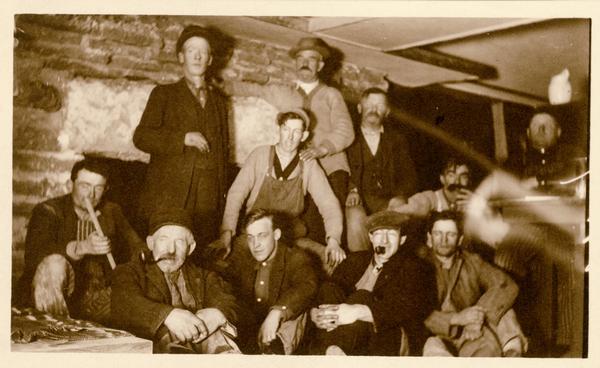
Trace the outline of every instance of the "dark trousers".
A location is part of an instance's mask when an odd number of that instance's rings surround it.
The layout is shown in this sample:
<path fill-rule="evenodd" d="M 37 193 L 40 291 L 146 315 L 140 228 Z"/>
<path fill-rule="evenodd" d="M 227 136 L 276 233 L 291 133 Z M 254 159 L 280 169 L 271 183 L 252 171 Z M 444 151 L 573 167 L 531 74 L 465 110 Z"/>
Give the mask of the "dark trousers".
<path fill-rule="evenodd" d="M 310 347 L 311 354 L 316 355 L 323 355 L 328 346 L 333 345 L 338 345 L 347 355 L 370 355 L 373 349 L 372 344 L 374 335 L 373 324 L 366 322 L 358 321 L 352 324 L 341 326 L 329 332 L 325 330 L 316 328 L 314 330 L 313 340 Z M 338 304 L 342 303 L 355 304 L 368 304 L 373 298 L 372 293 L 365 290 L 357 290 L 347 297 L 339 287 L 329 282 L 325 282 L 321 287 L 319 293 L 319 304 Z"/>
<path fill-rule="evenodd" d="M 306 209 L 302 217 L 308 229 L 308 238 L 317 242 L 324 244 L 326 243 L 326 234 L 323 219 L 319 212 L 317 207 L 312 197 L 308 196 Z M 342 170 L 338 170 L 328 175 L 328 181 L 334 193 L 340 204 L 340 208 L 343 208 L 348 192 L 349 173 Z M 346 236 L 342 236 L 342 240 L 343 242 Z"/>

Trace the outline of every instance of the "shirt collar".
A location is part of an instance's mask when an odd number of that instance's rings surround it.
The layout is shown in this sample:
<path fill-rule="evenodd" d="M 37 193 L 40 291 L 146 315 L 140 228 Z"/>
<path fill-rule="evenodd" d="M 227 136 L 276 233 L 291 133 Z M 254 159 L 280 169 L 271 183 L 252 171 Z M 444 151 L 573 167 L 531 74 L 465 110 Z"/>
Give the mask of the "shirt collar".
<path fill-rule="evenodd" d="M 200 89 L 207 89 L 207 85 L 205 80 L 204 79 L 200 81 L 200 84 L 196 85 L 193 81 L 189 79 L 184 77 L 184 79 L 187 85 L 192 91 L 196 91 Z"/>
<path fill-rule="evenodd" d="M 363 134 L 364 135 L 378 135 L 384 133 L 384 127 L 382 123 L 378 131 L 369 130 L 362 126 L 360 127 Z"/>
<path fill-rule="evenodd" d="M 258 270 L 262 267 L 270 267 L 273 265 L 274 261 L 277 257 L 277 253 L 279 245 L 277 243 L 273 252 L 269 258 L 270 259 L 268 259 L 261 262 L 256 261 L 254 269 Z"/>
<path fill-rule="evenodd" d="M 296 86 L 300 88 L 305 91 L 306 94 L 309 94 L 312 90 L 318 86 L 319 82 L 318 78 L 316 81 L 307 83 L 299 80 L 296 81 Z"/>

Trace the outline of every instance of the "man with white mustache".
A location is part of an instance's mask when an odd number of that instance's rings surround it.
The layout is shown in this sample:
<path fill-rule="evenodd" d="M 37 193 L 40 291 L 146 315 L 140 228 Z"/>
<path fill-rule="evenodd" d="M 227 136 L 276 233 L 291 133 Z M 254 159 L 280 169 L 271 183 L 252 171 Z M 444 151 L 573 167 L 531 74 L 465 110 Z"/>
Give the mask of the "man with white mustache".
<path fill-rule="evenodd" d="M 412 247 L 403 244 L 406 237 L 402 236 L 401 229 L 408 217 L 392 211 L 383 211 L 370 216 L 367 221 L 367 227 L 373 250 L 350 253 L 347 259 L 335 270 L 330 281 L 324 283 L 319 292 L 318 298 L 319 306 L 311 310 L 311 319 L 317 328 L 311 348 L 311 354 L 342 355 L 420 355 L 426 336 L 426 331 L 422 321 L 432 312 L 436 302 L 435 274 L 433 268 L 413 253 Z"/>
<path fill-rule="evenodd" d="M 351 170 L 349 185 L 350 190 L 345 201 L 345 209 L 347 228 L 348 250 L 353 251 L 366 250 L 370 248 L 368 236 L 365 225 L 367 216 L 375 212 L 386 209 L 391 198 L 396 197 L 408 198 L 416 190 L 416 172 L 406 139 L 396 124 L 386 121 L 390 111 L 389 103 L 386 92 L 380 88 L 372 87 L 363 91 L 357 109 L 361 116 L 360 126 L 356 133 L 356 138 L 352 145 L 346 150 Z"/>
<path fill-rule="evenodd" d="M 196 266 L 187 259 L 197 245 L 191 232 L 192 220 L 186 210 L 175 208 L 166 208 L 157 211 L 151 216 L 149 228 L 150 234 L 146 240 L 150 252 L 143 253 L 144 256 L 118 267 L 114 272 L 112 301 L 111 306 L 112 318 L 116 325 L 141 337 L 153 340 L 153 352 L 158 353 L 240 353 L 233 339 L 238 334 L 232 323 L 236 323 L 241 312 L 228 284 L 215 273 Z"/>

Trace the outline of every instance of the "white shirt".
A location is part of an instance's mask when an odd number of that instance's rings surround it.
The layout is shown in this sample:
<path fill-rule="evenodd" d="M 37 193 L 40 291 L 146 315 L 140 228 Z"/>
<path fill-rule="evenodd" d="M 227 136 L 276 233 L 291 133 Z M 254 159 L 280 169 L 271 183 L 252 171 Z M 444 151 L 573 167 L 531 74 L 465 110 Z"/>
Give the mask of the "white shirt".
<path fill-rule="evenodd" d="M 367 144 L 371 152 L 375 157 L 381 138 L 381 134 L 383 133 L 384 129 L 383 125 L 382 124 L 379 130 L 380 131 L 376 131 L 368 130 L 361 126 L 361 130 Z"/>
<path fill-rule="evenodd" d="M 302 82 L 303 81 L 298 81 L 296 82 L 297 86 L 301 88 L 307 95 L 318 86 L 319 82 L 319 80 L 316 80 L 316 81 L 308 83 Z"/>

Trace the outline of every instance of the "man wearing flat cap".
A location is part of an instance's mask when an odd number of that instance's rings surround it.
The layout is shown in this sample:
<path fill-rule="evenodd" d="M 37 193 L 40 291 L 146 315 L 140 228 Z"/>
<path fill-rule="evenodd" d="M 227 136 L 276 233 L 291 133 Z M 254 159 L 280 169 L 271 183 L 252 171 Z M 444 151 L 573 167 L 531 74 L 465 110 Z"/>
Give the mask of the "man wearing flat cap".
<path fill-rule="evenodd" d="M 409 246 L 403 245 L 405 238 L 402 234 L 401 229 L 406 220 L 405 216 L 392 211 L 383 211 L 371 215 L 366 222 L 373 249 L 369 251 L 353 252 L 335 271 L 330 281 L 324 283 L 320 289 L 318 298 L 320 305 L 311 310 L 311 319 L 317 328 L 311 349 L 313 354 L 342 355 L 420 355 L 427 333 L 423 322 L 432 311 L 436 302 L 435 273 L 431 266 L 415 255 Z"/>
<path fill-rule="evenodd" d="M 299 147 L 308 137 L 309 115 L 302 109 L 293 109 L 279 113 L 277 117 L 279 140 L 277 144 L 261 146 L 251 152 L 228 192 L 221 230 L 220 246 L 224 246 L 229 254 L 231 250 L 233 237 L 236 233 L 240 211 L 245 203 L 246 214 L 258 208 L 282 212 L 295 219 L 295 238 L 302 238 L 306 232 L 304 225 L 297 217 L 304 211 L 305 196 L 309 194 L 313 197 L 321 215 L 327 235 L 327 247 L 306 238 L 296 240 L 298 245 L 307 248 L 318 256 L 327 270 L 331 270 L 345 258 L 345 254 L 339 245 L 342 233 L 342 213 L 340 205 L 327 181 L 326 176 L 316 160 L 304 161 L 300 160 Z M 234 247 L 245 247 L 243 239 L 236 239 Z"/>
<path fill-rule="evenodd" d="M 140 257 L 116 268 L 114 273 L 111 308 L 112 318 L 116 325 L 139 336 L 153 341 L 153 352 L 158 353 L 239 353 L 239 349 L 233 339 L 238 333 L 232 324 L 237 322 L 240 311 L 229 285 L 215 273 L 200 268 L 186 260 L 193 251 L 196 244 L 190 230 L 192 221 L 188 213 L 182 209 L 173 208 L 156 211 L 151 217 L 149 229 L 150 233 L 146 240 L 149 250 Z"/>
<path fill-rule="evenodd" d="M 169 206 L 186 209 L 192 213 L 194 221 L 192 229 L 200 248 L 218 237 L 218 219 L 221 215 L 228 183 L 226 172 L 228 157 L 228 114 L 226 98 L 208 82 L 208 74 L 212 59 L 213 35 L 202 27 L 191 25 L 183 30 L 176 44 L 177 58 L 182 67 L 183 78 L 176 83 L 156 86 L 151 93 L 140 122 L 134 133 L 133 140 L 136 147 L 151 155 L 144 186 L 140 195 L 139 215 L 145 220 L 158 208 Z"/>

